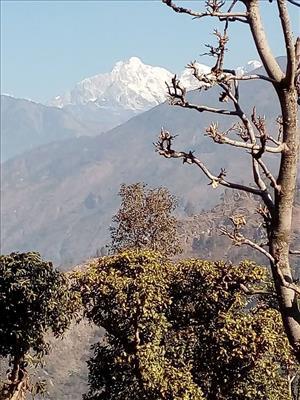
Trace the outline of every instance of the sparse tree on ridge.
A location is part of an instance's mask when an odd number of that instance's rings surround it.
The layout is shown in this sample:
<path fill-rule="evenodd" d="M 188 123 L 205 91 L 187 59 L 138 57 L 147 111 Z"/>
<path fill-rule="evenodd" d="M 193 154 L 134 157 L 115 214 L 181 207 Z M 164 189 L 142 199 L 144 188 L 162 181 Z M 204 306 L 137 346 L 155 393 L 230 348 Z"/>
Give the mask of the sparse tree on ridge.
<path fill-rule="evenodd" d="M 110 228 L 112 241 L 110 247 L 113 252 L 131 248 L 138 249 L 146 248 L 168 254 L 170 256 L 181 252 L 181 249 L 177 232 L 177 220 L 173 213 L 177 205 L 177 199 L 167 189 L 162 187 L 151 189 L 144 183 L 137 183 L 129 185 L 122 184 L 119 193 L 122 199 L 120 208 L 117 213 L 113 218 L 114 225 Z"/>
<path fill-rule="evenodd" d="M 174 134 L 162 128 L 156 147 L 159 154 L 167 158 L 178 158 L 189 164 L 197 166 L 206 175 L 212 187 L 222 186 L 251 193 L 258 197 L 262 204 L 259 209 L 267 234 L 267 243 L 257 243 L 249 238 L 244 237 L 240 230 L 247 223 L 242 215 L 232 217 L 233 230 L 223 229 L 223 234 L 228 235 L 236 245 L 248 245 L 264 254 L 270 263 L 278 301 L 286 334 L 300 362 L 300 315 L 298 299 L 300 295 L 300 286 L 294 282 L 292 271 L 293 257 L 300 254 L 299 249 L 290 249 L 292 212 L 295 194 L 300 135 L 297 124 L 297 104 L 300 94 L 300 38 L 294 40 L 288 9 L 288 3 L 295 6 L 300 6 L 299 0 L 271 0 L 269 6 L 277 7 L 279 15 L 275 23 L 282 32 L 286 50 L 286 67 L 284 72 L 280 67 L 269 46 L 262 19 L 259 0 L 238 0 L 224 1 L 216 0 L 198 1 L 204 8 L 202 12 L 179 6 L 171 0 L 162 1 L 175 12 L 186 14 L 200 21 L 204 18 L 214 18 L 221 23 L 223 29 L 214 31 L 217 41 L 216 47 L 209 45 L 209 54 L 217 59 L 210 73 L 206 74 L 199 73 L 195 62 L 187 64 L 199 86 L 208 90 L 212 87 L 217 87 L 221 90 L 219 102 L 229 104 L 218 108 L 200 104 L 193 104 L 187 99 L 186 90 L 175 76 L 168 85 L 169 100 L 172 105 L 194 110 L 201 113 L 206 112 L 222 116 L 230 116 L 236 119 L 235 124 L 225 132 L 220 125 L 212 123 L 206 130 L 206 135 L 216 143 L 235 147 L 239 151 L 246 151 L 245 157 L 250 157 L 254 186 L 249 186 L 227 180 L 225 170 L 221 167 L 220 172 L 214 173 L 191 151 L 187 152 L 178 150 L 174 147 Z M 265 70 L 264 74 L 252 74 L 237 76 L 234 70 L 225 67 L 225 55 L 231 23 L 242 24 L 248 26 Z M 267 129 L 265 120 L 254 107 L 251 115 L 247 115 L 240 102 L 239 82 L 263 80 L 272 86 L 280 104 L 281 113 L 277 121 L 279 126 L 278 133 L 270 133 Z M 267 164 L 266 154 L 278 155 L 279 167 L 277 173 L 272 173 Z M 297 7 L 294 12 L 300 12 Z"/>

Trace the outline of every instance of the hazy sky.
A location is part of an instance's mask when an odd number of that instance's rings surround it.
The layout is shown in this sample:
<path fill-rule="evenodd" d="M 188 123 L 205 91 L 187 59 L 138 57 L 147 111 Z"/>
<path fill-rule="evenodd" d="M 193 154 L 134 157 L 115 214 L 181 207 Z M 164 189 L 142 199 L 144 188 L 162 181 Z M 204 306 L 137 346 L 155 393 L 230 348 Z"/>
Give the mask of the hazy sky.
<path fill-rule="evenodd" d="M 162 66 L 173 72 L 180 72 L 186 63 L 195 59 L 206 64 L 211 64 L 211 58 L 198 56 L 205 51 L 204 43 L 212 43 L 212 32 L 215 25 L 210 19 L 192 20 L 189 16 L 176 14 L 159 1 L 149 0 L 121 1 L 65 1 L 53 0 L 49 1 L 1 0 L 1 93 L 6 93 L 43 102 L 73 87 L 75 83 L 84 78 L 102 72 L 110 71 L 116 61 L 126 59 L 132 56 L 138 56 L 146 64 Z M 232 24 L 227 64 L 232 67 L 245 64 L 248 60 L 258 58 L 249 36 L 247 24 Z M 268 30 L 271 45 L 276 55 L 283 55 L 283 47 L 275 3 L 270 4 L 268 0 L 261 0 L 263 14 Z M 294 29 L 299 31 L 299 9 L 293 7 L 292 18 Z M 198 9 L 204 5 L 204 1 L 184 1 L 185 5 Z"/>

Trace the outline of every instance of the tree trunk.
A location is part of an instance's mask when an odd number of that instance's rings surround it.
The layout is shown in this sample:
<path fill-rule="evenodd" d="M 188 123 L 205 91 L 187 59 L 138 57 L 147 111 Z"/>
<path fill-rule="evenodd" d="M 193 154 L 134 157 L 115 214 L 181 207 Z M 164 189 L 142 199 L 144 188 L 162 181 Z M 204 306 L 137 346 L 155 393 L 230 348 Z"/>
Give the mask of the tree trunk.
<path fill-rule="evenodd" d="M 28 384 L 27 379 L 27 374 L 23 366 L 24 356 L 15 356 L 12 369 L 9 375 L 8 381 L 3 386 L 0 393 L 0 400 L 25 400 L 26 396 L 27 384 Z"/>
<path fill-rule="evenodd" d="M 275 194 L 275 205 L 270 232 L 270 252 L 275 260 L 275 264 L 271 265 L 280 309 L 283 320 L 284 327 L 290 343 L 295 350 L 298 361 L 300 362 L 300 314 L 297 303 L 297 294 L 291 289 L 284 286 L 281 276 L 283 276 L 286 282 L 292 282 L 292 271 L 289 262 L 289 252 L 291 235 L 292 211 L 296 187 L 297 164 L 299 153 L 299 133 L 297 129 L 297 96 L 295 88 L 292 84 L 290 89 L 279 87 L 277 90 L 281 105 L 283 122 L 283 142 L 287 144 L 287 148 L 282 155 L 277 183 L 280 187 L 280 192 Z"/>

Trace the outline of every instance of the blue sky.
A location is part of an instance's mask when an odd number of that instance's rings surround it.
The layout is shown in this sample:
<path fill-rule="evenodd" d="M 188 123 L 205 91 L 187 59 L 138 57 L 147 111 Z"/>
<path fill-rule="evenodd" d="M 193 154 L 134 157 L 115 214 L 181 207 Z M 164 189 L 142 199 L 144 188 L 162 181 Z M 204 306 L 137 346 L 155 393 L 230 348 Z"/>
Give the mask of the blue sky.
<path fill-rule="evenodd" d="M 6 93 L 43 102 L 73 87 L 75 83 L 84 78 L 102 72 L 110 71 L 116 61 L 123 60 L 133 56 L 139 56 L 145 64 L 162 66 L 174 72 L 180 72 L 186 63 L 195 59 L 209 65 L 212 61 L 207 57 L 198 58 L 205 51 L 204 44 L 212 41 L 212 32 L 215 25 L 210 19 L 192 20 L 189 16 L 176 14 L 159 1 L 150 0 L 122 1 L 63 1 L 55 0 L 49 1 L 1 0 L 1 93 Z M 230 51 L 227 55 L 228 67 L 242 65 L 250 59 L 258 58 L 249 36 L 247 24 L 233 24 L 230 34 Z M 283 45 L 280 33 L 280 29 L 275 3 L 270 4 L 268 0 L 260 0 L 271 44 L 276 55 L 283 55 Z M 295 31 L 299 26 L 299 9 L 293 7 L 292 21 Z M 184 1 L 187 6 L 200 9 L 204 1 Z"/>

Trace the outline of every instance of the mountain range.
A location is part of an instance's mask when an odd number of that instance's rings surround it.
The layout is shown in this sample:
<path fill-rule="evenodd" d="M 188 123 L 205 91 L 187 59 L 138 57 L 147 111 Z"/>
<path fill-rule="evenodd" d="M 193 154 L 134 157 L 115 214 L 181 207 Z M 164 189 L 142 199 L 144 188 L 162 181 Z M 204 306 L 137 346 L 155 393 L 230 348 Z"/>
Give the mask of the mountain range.
<path fill-rule="evenodd" d="M 155 153 L 153 145 L 162 125 L 175 134 L 179 134 L 175 144 L 176 148 L 184 150 L 194 150 L 209 167 L 217 174 L 221 167 L 226 169 L 230 180 L 247 183 L 251 181 L 251 168 L 249 159 L 243 150 L 214 144 L 203 133 L 211 121 L 218 121 L 222 129 L 227 129 L 234 120 L 227 118 L 216 118 L 211 115 L 190 110 L 186 110 L 163 103 L 132 118 L 118 127 L 95 137 L 82 136 L 48 144 L 22 154 L 4 163 L 2 178 L 2 252 L 8 252 L 16 249 L 23 250 L 38 250 L 46 257 L 66 267 L 94 255 L 109 239 L 109 225 L 119 203 L 117 195 L 120 184 L 143 181 L 152 186 L 166 186 L 179 197 L 181 214 L 188 208 L 192 209 L 197 213 L 218 203 L 222 190 L 218 188 L 213 190 L 201 173 L 196 168 L 184 166 L 176 160 L 167 160 L 160 157 Z M 255 104 L 259 114 L 264 114 L 270 122 L 268 129 L 275 129 L 275 120 L 279 111 L 279 107 L 271 86 L 266 82 L 254 81 L 241 84 L 241 101 L 245 109 L 250 112 Z M 208 91 L 195 90 L 189 93 L 191 101 L 215 106 L 220 93 L 214 88 Z M 267 161 L 271 168 L 276 164 L 275 157 L 269 156 Z"/>
<path fill-rule="evenodd" d="M 132 57 L 128 60 L 117 62 L 111 72 L 96 75 L 85 79 L 77 83 L 73 89 L 51 100 L 45 105 L 23 99 L 17 99 L 11 96 L 1 95 L 1 127 L 2 135 L 1 158 L 2 162 L 18 154 L 44 144 L 59 140 L 81 136 L 96 136 L 121 124 L 140 113 L 148 110 L 166 100 L 166 82 L 170 82 L 174 74 L 164 68 L 146 65 L 138 57 Z M 192 77 L 191 70 L 187 69 L 178 75 L 183 85 L 189 90 L 195 89 L 199 86 L 197 81 Z M 237 68 L 237 72 L 240 74 L 259 65 L 259 61 L 250 61 L 246 66 Z M 197 67 L 200 73 L 206 73 L 210 72 L 210 67 L 198 63 Z"/>

